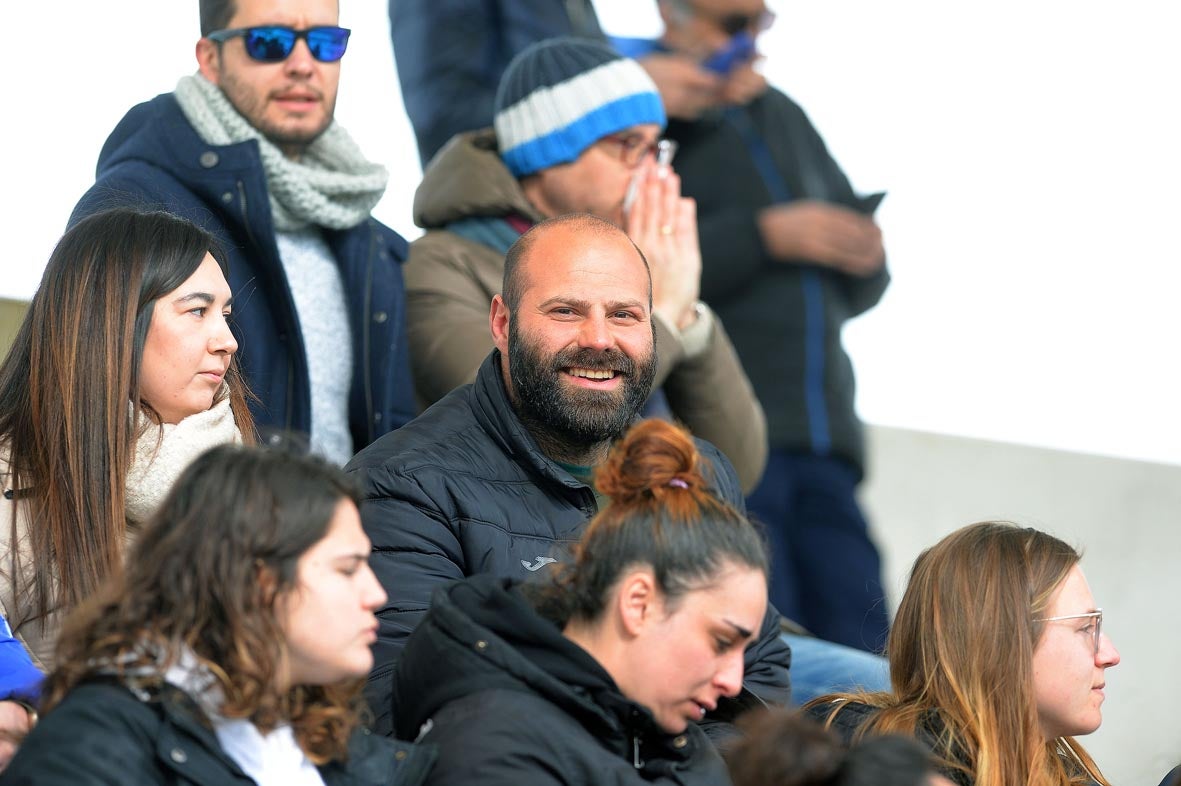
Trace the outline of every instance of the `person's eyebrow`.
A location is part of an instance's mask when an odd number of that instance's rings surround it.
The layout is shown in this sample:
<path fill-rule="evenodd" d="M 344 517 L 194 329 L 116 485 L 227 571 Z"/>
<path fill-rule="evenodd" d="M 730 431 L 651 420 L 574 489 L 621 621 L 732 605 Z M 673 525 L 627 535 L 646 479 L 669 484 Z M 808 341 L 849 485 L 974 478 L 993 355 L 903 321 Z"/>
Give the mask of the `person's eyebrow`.
<path fill-rule="evenodd" d="M 589 301 L 573 297 L 563 296 L 555 296 L 544 301 L 538 306 L 542 309 L 556 304 L 561 304 L 566 305 L 587 311 L 591 305 Z"/>
<path fill-rule="evenodd" d="M 196 301 L 201 302 L 208 306 L 215 302 L 215 298 L 213 294 L 204 292 L 191 292 L 176 299 L 174 302 L 178 304 L 184 304 Z M 234 299 L 232 296 L 225 302 L 225 306 L 232 306 Z"/>
<path fill-rule="evenodd" d="M 728 619 L 723 618 L 723 622 L 733 628 L 742 638 L 746 638 L 748 639 L 753 637 L 753 631 L 747 629 Z"/>
<path fill-rule="evenodd" d="M 608 312 L 612 312 L 620 310 L 626 310 L 634 308 L 644 309 L 645 302 L 638 300 L 630 300 L 626 301 L 619 301 L 608 304 L 607 309 Z"/>

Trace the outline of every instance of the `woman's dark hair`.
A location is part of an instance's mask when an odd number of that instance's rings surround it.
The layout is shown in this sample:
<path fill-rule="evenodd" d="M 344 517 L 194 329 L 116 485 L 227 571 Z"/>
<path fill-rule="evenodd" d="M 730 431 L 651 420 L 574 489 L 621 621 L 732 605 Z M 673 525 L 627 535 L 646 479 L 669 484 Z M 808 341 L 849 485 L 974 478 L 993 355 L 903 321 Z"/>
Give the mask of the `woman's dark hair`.
<path fill-rule="evenodd" d="M 295 587 L 299 557 L 325 536 L 340 503 L 358 504 L 360 495 L 348 477 L 321 459 L 259 448 L 223 445 L 206 452 L 185 470 L 132 549 L 123 575 L 110 583 L 95 601 L 80 606 L 66 623 L 58 645 L 55 670 L 48 676 L 44 689 L 46 711 L 54 707 L 75 684 L 97 673 L 111 673 L 139 685 L 159 683 L 165 668 L 187 649 L 217 676 L 226 699 L 220 714 L 232 718 L 248 718 L 264 732 L 289 719 L 304 750 L 317 764 L 344 755 L 349 734 L 356 724 L 360 682 L 334 686 L 295 686 L 283 693 L 276 688 L 286 655 L 285 639 L 275 612 L 276 597 Z"/>
<path fill-rule="evenodd" d="M 775 709 L 750 713 L 739 722 L 744 735 L 724 752 L 734 786 L 922 786 L 933 771 L 929 756 L 923 747 L 912 739 L 896 735 L 869 738 L 849 749 L 844 748 L 835 733 L 793 711 Z"/>
<path fill-rule="evenodd" d="M 610 503 L 591 521 L 574 551 L 574 561 L 559 574 L 553 587 L 538 590 L 539 609 L 547 616 L 561 620 L 595 621 L 604 610 L 610 589 L 630 566 L 649 565 L 667 604 L 672 605 L 687 592 L 708 585 L 728 562 L 767 573 L 767 559 L 762 537 L 744 516 L 709 492 L 702 470 L 703 461 L 688 431 L 666 421 L 656 419 L 639 422 L 616 445 L 594 476 L 597 490 L 610 497 Z"/>
<path fill-rule="evenodd" d="M 141 398 L 140 363 L 157 299 L 176 289 L 195 272 L 209 253 L 229 279 L 226 260 L 214 237 L 190 222 L 166 213 L 117 208 L 86 217 L 66 232 L 53 251 L 40 284 L 9 353 L 0 368 L 0 449 L 7 450 L 14 504 L 28 520 L 28 565 L 22 565 L 22 550 L 14 547 L 2 560 L 16 597 L 30 597 L 37 617 L 43 618 L 53 609 L 72 606 L 93 593 L 103 579 L 121 566 L 125 529 L 125 479 L 133 457 L 140 411 L 158 423 L 159 418 Z M 246 441 L 254 440 L 245 386 L 236 363 L 231 361 L 220 396 L 228 396 L 236 424 Z M 14 514 L 11 544 L 21 542 Z"/>

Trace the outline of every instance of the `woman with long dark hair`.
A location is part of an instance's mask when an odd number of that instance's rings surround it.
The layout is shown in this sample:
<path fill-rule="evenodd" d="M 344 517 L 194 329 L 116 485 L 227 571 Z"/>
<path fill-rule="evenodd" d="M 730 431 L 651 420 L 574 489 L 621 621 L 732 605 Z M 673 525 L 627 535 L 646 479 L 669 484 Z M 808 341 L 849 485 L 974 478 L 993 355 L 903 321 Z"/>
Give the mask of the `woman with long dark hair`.
<path fill-rule="evenodd" d="M 1059 786 L 1109 783 L 1075 737 L 1095 731 L 1101 723 L 1106 669 L 1119 663 L 1119 654 L 1102 629 L 1102 610 L 1097 608 L 1079 564 L 1080 553 L 1060 539 L 1039 531 L 999 522 L 982 522 L 955 531 L 918 556 L 887 643 L 893 692 L 820 697 L 807 709 L 852 740 L 868 733 L 902 733 L 916 736 L 932 748 L 945 775 L 962 786 Z"/>
<path fill-rule="evenodd" d="M 91 594 L 121 563 L 127 537 L 151 514 L 185 464 L 210 445 L 253 438 L 244 388 L 232 358 L 237 346 L 226 322 L 232 307 L 224 259 L 213 237 L 191 223 L 165 213 L 118 209 L 90 216 L 69 230 L 56 246 L 0 375 L 0 606 L 15 635 L 27 645 L 37 663 L 48 668 L 60 614 Z"/>
<path fill-rule="evenodd" d="M 595 475 L 596 489 L 611 499 L 584 531 L 571 563 L 553 581 L 519 585 L 489 576 L 474 577 L 436 593 L 430 612 L 411 636 L 395 671 L 395 721 L 399 737 L 423 739 L 439 746 L 439 763 L 429 779 L 430 784 L 726 783 L 725 767 L 697 723 L 724 698 L 740 694 L 746 647 L 758 633 L 766 607 L 766 559 L 761 538 L 745 517 L 707 492 L 695 446 L 687 432 L 665 421 L 644 421 L 627 433 Z"/>
<path fill-rule="evenodd" d="M 150 515 L 186 464 L 211 445 L 254 440 L 244 386 L 233 360 L 237 345 L 226 321 L 232 308 L 225 259 L 212 236 L 189 222 L 166 213 L 116 209 L 86 218 L 67 232 L 56 246 L 15 340 L 0 369 L 0 612 L 39 668 L 49 669 L 61 618 L 119 568 L 127 542 Z M 0 713 L 0 732 L 21 733 L 26 723 L 11 724 L 13 706 Z"/>
<path fill-rule="evenodd" d="M 43 717 L 24 742 L 4 778 L 11 784 L 211 784 L 400 786 L 417 783 L 429 767 L 432 751 L 372 736 L 359 726 L 360 688 L 371 667 L 377 624 L 374 612 L 387 598 L 367 563 L 371 545 L 361 529 L 356 490 L 341 472 L 320 459 L 236 446 L 220 446 L 202 455 L 186 469 L 154 518 L 137 539 L 122 575 L 71 616 L 62 633 L 56 666 L 44 685 Z"/>

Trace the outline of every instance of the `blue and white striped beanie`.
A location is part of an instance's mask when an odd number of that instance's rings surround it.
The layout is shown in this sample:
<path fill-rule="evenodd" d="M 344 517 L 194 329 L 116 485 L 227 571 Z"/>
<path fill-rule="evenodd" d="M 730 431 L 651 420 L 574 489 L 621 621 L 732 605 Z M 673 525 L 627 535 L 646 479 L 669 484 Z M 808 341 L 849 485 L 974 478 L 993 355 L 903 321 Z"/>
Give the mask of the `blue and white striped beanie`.
<path fill-rule="evenodd" d="M 575 160 L 587 147 L 604 137 L 638 124 L 666 125 L 666 117 L 657 88 L 645 71 L 634 61 L 621 56 L 603 43 L 567 36 L 536 43 L 517 55 L 509 64 L 499 84 L 494 107 L 494 124 L 501 156 L 510 171 L 519 178 L 546 168 Z"/>

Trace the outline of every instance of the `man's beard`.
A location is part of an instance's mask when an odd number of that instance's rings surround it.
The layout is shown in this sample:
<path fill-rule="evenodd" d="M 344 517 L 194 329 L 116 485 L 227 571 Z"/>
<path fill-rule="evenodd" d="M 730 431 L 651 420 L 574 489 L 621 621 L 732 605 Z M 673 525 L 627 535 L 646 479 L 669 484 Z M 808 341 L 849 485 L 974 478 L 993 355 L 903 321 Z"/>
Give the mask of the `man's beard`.
<path fill-rule="evenodd" d="M 540 443 L 546 443 L 568 455 L 577 454 L 623 435 L 647 400 L 655 376 L 656 366 L 655 351 L 634 359 L 617 349 L 598 351 L 587 348 L 568 348 L 551 357 L 544 357 L 536 343 L 519 334 L 510 321 L 509 332 L 509 364 L 517 413 Z M 563 381 L 566 369 L 571 367 L 596 370 L 612 370 L 622 378 L 616 390 L 596 390 L 576 387 Z"/>

